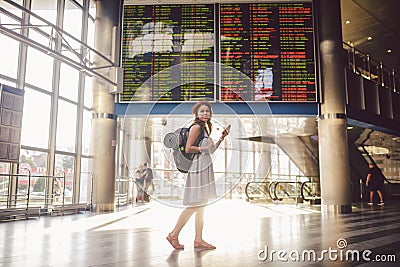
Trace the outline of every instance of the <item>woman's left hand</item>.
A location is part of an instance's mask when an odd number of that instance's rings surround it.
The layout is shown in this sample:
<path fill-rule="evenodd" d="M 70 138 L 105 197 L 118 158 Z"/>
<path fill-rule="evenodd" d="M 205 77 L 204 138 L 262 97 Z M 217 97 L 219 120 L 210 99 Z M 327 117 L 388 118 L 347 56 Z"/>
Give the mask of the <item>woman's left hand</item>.
<path fill-rule="evenodd" d="M 231 125 L 229 124 L 223 131 L 221 137 L 223 139 L 228 135 L 230 131 Z"/>

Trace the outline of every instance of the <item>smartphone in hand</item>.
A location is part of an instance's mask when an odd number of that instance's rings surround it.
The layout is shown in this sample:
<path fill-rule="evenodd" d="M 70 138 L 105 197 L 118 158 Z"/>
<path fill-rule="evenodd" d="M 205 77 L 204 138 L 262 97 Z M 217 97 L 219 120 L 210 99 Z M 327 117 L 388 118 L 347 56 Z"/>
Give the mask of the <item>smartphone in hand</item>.
<path fill-rule="evenodd" d="M 222 133 L 223 136 L 225 136 L 229 134 L 231 126 L 231 124 L 230 124 L 225 128 L 224 129 Z"/>

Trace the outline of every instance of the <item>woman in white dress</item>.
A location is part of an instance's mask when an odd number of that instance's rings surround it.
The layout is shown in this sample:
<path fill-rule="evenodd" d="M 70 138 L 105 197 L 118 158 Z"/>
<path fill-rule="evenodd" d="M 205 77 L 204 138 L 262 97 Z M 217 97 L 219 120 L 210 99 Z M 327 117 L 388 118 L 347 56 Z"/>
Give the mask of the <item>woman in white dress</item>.
<path fill-rule="evenodd" d="M 186 153 L 195 153 L 193 162 L 187 175 L 183 200 L 183 204 L 187 206 L 182 212 L 178 219 L 173 231 L 168 234 L 167 239 L 175 249 L 184 249 L 183 245 L 179 243 L 178 237 L 182 229 L 193 214 L 195 213 L 195 231 L 194 248 L 215 249 L 216 247 L 204 241 L 202 235 L 204 220 L 204 209 L 209 199 L 216 198 L 216 192 L 213 167 L 211 155 L 217 149 L 224 139 L 229 133 L 230 125 L 224 129 L 221 136 L 218 141 L 214 144 L 213 140 L 209 137 L 212 130 L 212 125 L 211 121 L 212 113 L 211 104 L 207 101 L 199 101 L 192 107 L 192 113 L 195 117 L 194 125 L 190 128 L 188 139 L 186 145 Z M 199 146 L 195 145 L 197 139 L 203 131 L 205 135 Z"/>

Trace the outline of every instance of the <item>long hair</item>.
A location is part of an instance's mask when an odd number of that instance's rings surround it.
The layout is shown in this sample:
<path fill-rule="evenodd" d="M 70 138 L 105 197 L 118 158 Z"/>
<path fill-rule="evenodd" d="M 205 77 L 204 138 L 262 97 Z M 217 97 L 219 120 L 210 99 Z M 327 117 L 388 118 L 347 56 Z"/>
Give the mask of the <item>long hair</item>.
<path fill-rule="evenodd" d="M 212 110 L 211 103 L 205 100 L 202 100 L 193 105 L 192 109 L 192 113 L 195 117 L 194 123 L 202 124 L 203 126 L 207 126 L 205 128 L 209 136 L 211 134 L 212 128 L 211 118 L 213 114 Z M 199 119 L 198 115 L 198 111 L 201 106 L 203 106 L 203 105 L 207 106 L 209 108 L 210 112 L 210 118 L 207 122 L 207 125 L 205 125 L 205 123 Z"/>

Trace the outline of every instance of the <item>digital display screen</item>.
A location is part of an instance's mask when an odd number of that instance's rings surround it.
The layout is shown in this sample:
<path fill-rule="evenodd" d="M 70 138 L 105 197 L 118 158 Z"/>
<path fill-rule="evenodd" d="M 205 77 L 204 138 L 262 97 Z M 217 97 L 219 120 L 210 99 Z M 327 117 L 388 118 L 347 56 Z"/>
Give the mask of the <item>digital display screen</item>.
<path fill-rule="evenodd" d="M 124 74 L 124 87 L 123 92 L 120 96 L 120 101 L 185 101 L 215 98 L 215 85 L 200 81 L 203 75 L 213 76 L 213 71 L 202 67 L 187 69 L 182 68 L 177 72 L 165 71 L 172 67 L 194 61 L 215 61 L 214 52 L 215 43 L 214 32 L 214 5 L 188 5 L 124 5 L 123 38 L 122 51 Z"/>
<path fill-rule="evenodd" d="M 272 101 L 316 101 L 313 38 L 313 24 L 311 3 L 254 3 L 250 4 L 220 4 L 221 63 L 239 70 L 250 78 L 254 84 L 254 88 L 242 87 L 240 81 L 231 76 L 227 77 L 221 72 L 221 101 L 228 101 L 237 100 L 254 101 L 266 99 Z"/>
<path fill-rule="evenodd" d="M 139 101 L 181 101 L 207 99 L 226 101 L 280 101 L 297 102 L 316 101 L 312 2 L 301 2 L 273 3 L 263 3 L 184 4 L 168 5 L 124 5 L 122 56 L 124 72 L 124 89 L 120 96 L 120 102 Z M 194 61 L 216 62 L 224 66 L 235 68 L 238 72 L 226 71 L 226 68 L 214 69 L 199 67 L 170 72 L 164 71 L 181 64 Z M 212 82 L 199 82 L 202 78 L 211 76 L 216 79 Z M 252 87 L 243 82 L 243 74 L 253 82 Z"/>

